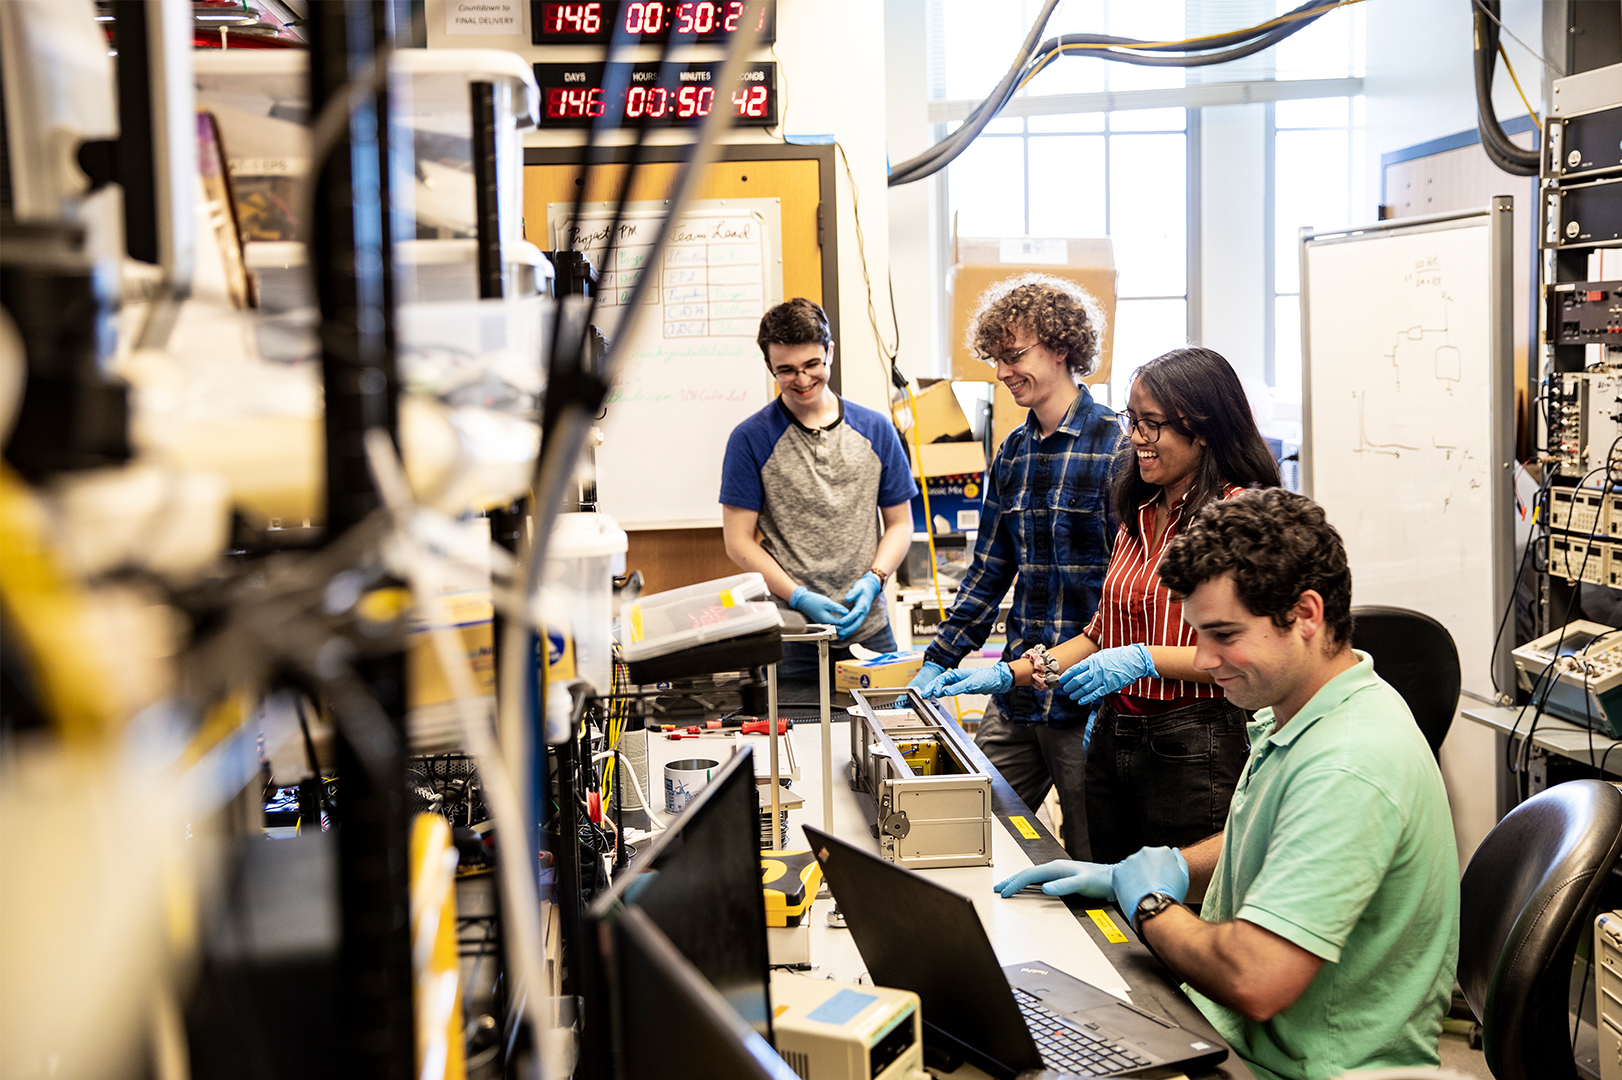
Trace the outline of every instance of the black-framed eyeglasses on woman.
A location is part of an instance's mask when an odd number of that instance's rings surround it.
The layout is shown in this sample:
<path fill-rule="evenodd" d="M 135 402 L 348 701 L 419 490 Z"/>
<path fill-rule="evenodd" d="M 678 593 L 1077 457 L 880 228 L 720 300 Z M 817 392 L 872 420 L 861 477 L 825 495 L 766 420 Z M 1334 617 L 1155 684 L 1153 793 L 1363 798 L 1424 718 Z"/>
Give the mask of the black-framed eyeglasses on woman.
<path fill-rule="evenodd" d="M 1124 410 L 1116 414 L 1117 423 L 1123 435 L 1130 436 L 1135 427 L 1147 443 L 1153 444 L 1158 442 L 1162 427 L 1171 426 L 1176 430 L 1178 426 L 1172 421 L 1160 421 L 1135 417 L 1128 411 Z"/>

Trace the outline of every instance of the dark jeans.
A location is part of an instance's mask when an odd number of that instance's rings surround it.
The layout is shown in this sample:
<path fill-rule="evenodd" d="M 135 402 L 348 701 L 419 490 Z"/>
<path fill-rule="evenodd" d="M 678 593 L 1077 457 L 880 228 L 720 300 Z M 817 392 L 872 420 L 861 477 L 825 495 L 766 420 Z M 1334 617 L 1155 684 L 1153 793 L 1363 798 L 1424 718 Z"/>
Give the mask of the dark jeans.
<path fill-rule="evenodd" d="M 816 688 L 818 679 L 818 642 L 783 642 L 784 657 L 778 664 L 778 676 L 780 683 L 795 683 Z M 891 626 L 886 622 L 882 629 L 859 642 L 864 648 L 877 652 L 892 652 L 896 650 L 896 641 Z M 833 666 L 837 661 L 852 659 L 851 641 L 829 643 L 829 683 L 833 686 Z"/>
<path fill-rule="evenodd" d="M 1062 729 L 1041 724 L 1009 722 L 992 699 L 987 705 L 974 738 L 977 745 L 1034 814 L 1052 789 L 1057 786 L 1062 814 L 1061 840 L 1071 858 L 1087 862 L 1090 858 L 1089 823 L 1085 784 L 1086 759 L 1085 724 Z"/>
<path fill-rule="evenodd" d="M 1114 864 L 1146 846 L 1187 847 L 1224 829 L 1230 802 L 1248 756 L 1247 713 L 1223 698 L 1209 699 L 1153 717 L 1119 713 L 1111 696 L 1101 705 L 1093 726 L 1086 767 L 1086 801 L 1094 861 Z"/>

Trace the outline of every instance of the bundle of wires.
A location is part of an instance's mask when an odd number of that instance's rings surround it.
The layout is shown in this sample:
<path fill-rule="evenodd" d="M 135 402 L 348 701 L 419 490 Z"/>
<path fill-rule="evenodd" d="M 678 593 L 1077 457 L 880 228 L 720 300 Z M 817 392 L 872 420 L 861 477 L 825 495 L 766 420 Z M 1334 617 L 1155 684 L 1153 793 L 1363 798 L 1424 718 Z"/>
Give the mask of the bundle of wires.
<path fill-rule="evenodd" d="M 893 168 L 888 186 L 897 186 L 926 178 L 954 161 L 1030 80 L 1061 56 L 1089 57 L 1142 66 L 1189 67 L 1211 66 L 1243 58 L 1273 46 L 1334 9 L 1362 0 L 1311 0 L 1274 19 L 1239 31 L 1174 41 L 1149 41 L 1099 34 L 1060 34 L 1037 43 L 1059 0 L 1047 0 L 1008 71 L 986 99 L 973 110 L 959 128 L 927 151 Z"/>
<path fill-rule="evenodd" d="M 1492 102 L 1492 87 L 1497 61 L 1501 56 L 1518 93 L 1522 90 L 1500 40 L 1499 0 L 1472 0 L 1474 23 L 1474 78 L 1478 112 L 1478 130 L 1483 150 L 1496 166 L 1512 175 L 1535 176 L 1540 173 L 1541 151 L 1521 147 L 1512 142 L 1499 120 Z M 1538 118 L 1522 92 L 1522 100 L 1536 123 Z"/>

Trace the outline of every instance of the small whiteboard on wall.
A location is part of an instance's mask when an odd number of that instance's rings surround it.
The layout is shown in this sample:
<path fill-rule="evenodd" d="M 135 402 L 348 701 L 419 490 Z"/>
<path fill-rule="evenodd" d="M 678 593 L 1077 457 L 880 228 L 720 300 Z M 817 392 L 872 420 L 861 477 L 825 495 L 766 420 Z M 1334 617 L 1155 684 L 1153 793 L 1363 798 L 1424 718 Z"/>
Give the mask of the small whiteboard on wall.
<path fill-rule="evenodd" d="M 1513 385 L 1511 327 L 1512 200 L 1499 196 L 1488 209 L 1387 222 L 1365 228 L 1301 234 L 1301 285 L 1304 410 L 1303 484 L 1345 539 L 1353 572 L 1353 605 L 1385 605 L 1419 610 L 1447 626 L 1459 649 L 1465 692 L 1495 702 L 1494 679 L 1507 690 L 1511 685 L 1508 643 L 1494 651 L 1494 635 L 1513 590 Z"/>
<path fill-rule="evenodd" d="M 769 402 L 771 379 L 755 339 L 763 312 L 782 300 L 781 218 L 778 198 L 694 201 L 682 215 L 657 266 L 650 265 L 652 245 L 665 211 L 664 202 L 629 202 L 618 221 L 618 239 L 610 251 L 610 230 L 616 227 L 613 204 L 586 204 L 575 221 L 573 203 L 548 203 L 548 230 L 556 248 L 581 250 L 598 269 L 600 298 L 595 324 L 613 341 L 623 310 L 640 275 L 659 275 L 643 297 L 650 306 L 608 398 L 596 460 L 599 507 L 628 529 L 720 526 L 719 495 L 722 457 L 732 428 Z"/>

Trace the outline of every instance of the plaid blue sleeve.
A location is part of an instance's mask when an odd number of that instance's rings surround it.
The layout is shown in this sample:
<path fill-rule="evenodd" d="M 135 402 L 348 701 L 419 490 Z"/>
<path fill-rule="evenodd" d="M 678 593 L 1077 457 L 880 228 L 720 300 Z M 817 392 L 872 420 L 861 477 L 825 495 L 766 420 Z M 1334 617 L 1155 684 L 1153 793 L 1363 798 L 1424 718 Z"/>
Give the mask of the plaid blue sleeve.
<path fill-rule="evenodd" d="M 1003 512 L 999 481 L 1000 468 L 1014 439 L 1006 439 L 985 479 L 985 492 L 974 557 L 951 610 L 943 619 L 934 639 L 926 651 L 926 659 L 948 668 L 955 667 L 965 655 L 980 648 L 987 638 L 1018 568 L 1018 553 L 1008 517 Z"/>

